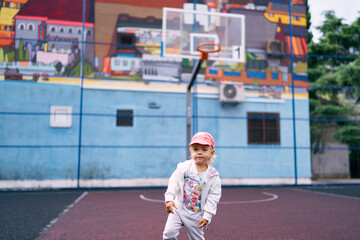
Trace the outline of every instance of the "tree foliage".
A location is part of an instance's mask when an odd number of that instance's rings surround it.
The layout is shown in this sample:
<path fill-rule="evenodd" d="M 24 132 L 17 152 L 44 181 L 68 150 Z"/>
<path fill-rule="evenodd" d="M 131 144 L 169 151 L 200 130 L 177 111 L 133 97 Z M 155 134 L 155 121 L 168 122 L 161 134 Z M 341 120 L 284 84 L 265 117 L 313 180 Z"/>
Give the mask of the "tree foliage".
<path fill-rule="evenodd" d="M 306 12 L 307 28 L 307 42 L 308 44 L 312 41 L 313 37 L 313 35 L 311 31 L 310 32 L 311 22 L 311 15 L 308 3 L 308 0 L 305 0 Z"/>
<path fill-rule="evenodd" d="M 3 48 L 0 48 L 0 63 L 3 63 L 5 60 L 5 56 Z"/>
<path fill-rule="evenodd" d="M 310 84 L 309 93 L 310 102 L 311 130 L 312 145 L 318 147 L 323 145 L 322 136 L 329 126 L 335 126 L 336 131 L 333 137 L 342 143 L 352 147 L 360 148 L 360 125 L 358 119 L 357 105 L 360 101 L 360 60 L 359 56 L 360 52 L 360 16 L 351 24 L 347 24 L 343 23 L 343 19 L 336 17 L 334 11 L 328 11 L 324 13 L 325 19 L 322 25 L 316 28 L 321 32 L 322 36 L 317 43 L 312 40 L 308 41 L 308 51 L 309 55 L 308 62 L 308 75 Z M 351 151 L 350 156 L 350 162 L 359 161 L 353 158 L 359 156 L 356 149 Z"/>
<path fill-rule="evenodd" d="M 309 45 L 309 68 L 308 73 L 311 86 L 309 92 L 311 100 L 311 105 L 324 108 L 335 109 L 334 107 L 346 109 L 347 115 L 356 114 L 349 106 L 349 101 L 353 100 L 358 103 L 360 99 L 359 90 L 355 88 L 360 86 L 360 59 L 358 58 L 360 51 L 360 17 L 352 25 L 343 24 L 341 18 L 337 18 L 332 10 L 325 13 L 325 20 L 323 25 L 318 27 L 322 34 L 322 37 L 317 44 L 312 40 Z M 319 111 L 311 107 L 311 115 L 325 117 L 330 115 L 322 115 L 333 111 L 323 111 L 321 116 Z M 316 55 L 314 58 L 312 55 Z M 335 115 L 341 112 L 335 113 Z"/>
<path fill-rule="evenodd" d="M 313 40 L 308 44 L 308 48 L 309 54 L 313 54 L 324 55 L 324 57 L 319 57 L 314 58 L 310 57 L 308 63 L 313 67 L 324 66 L 333 67 L 348 63 L 354 61 L 353 57 L 358 57 L 360 50 L 360 17 L 356 20 L 350 25 L 343 23 L 343 18 L 337 18 L 334 11 L 328 11 L 324 13 L 325 20 L 322 26 L 318 26 L 317 29 L 321 32 L 322 36 L 316 44 Z M 332 57 L 325 57 L 326 56 L 334 56 Z"/>
<path fill-rule="evenodd" d="M 23 40 L 21 39 L 19 44 L 18 53 L 18 59 L 19 61 L 23 61 L 24 59 L 24 51 Z"/>
<path fill-rule="evenodd" d="M 64 76 L 68 76 L 79 77 L 81 72 L 81 58 L 79 54 L 78 53 L 75 57 L 74 61 L 66 66 L 63 74 Z M 92 66 L 92 64 L 86 60 L 84 61 L 83 74 L 85 77 L 91 75 L 93 71 Z"/>

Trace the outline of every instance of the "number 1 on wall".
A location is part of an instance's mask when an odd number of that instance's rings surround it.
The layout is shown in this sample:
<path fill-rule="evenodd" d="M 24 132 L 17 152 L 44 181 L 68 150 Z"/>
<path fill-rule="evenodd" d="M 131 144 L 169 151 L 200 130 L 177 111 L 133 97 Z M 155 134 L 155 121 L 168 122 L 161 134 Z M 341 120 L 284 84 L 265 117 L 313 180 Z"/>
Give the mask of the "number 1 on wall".
<path fill-rule="evenodd" d="M 243 55 L 242 51 L 241 46 L 237 45 L 233 45 L 232 48 L 232 56 L 233 60 L 235 60 L 240 61 L 242 58 L 242 53 Z"/>

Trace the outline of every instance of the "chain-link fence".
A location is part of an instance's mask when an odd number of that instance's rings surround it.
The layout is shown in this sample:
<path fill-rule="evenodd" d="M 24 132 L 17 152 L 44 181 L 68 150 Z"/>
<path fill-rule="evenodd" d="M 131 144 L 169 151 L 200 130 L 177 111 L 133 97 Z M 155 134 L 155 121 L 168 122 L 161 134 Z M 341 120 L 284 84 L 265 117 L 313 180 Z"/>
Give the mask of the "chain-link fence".
<path fill-rule="evenodd" d="M 182 7 L 182 1 L 152 6 L 108 1 L 57 1 L 57 8 L 47 8 L 46 1 L 30 0 L 25 4 L 17 3 L 13 5 L 4 2 L 1 12 L 17 8 L 13 21 L 1 37 L 0 58 L 1 79 L 0 84 L 0 120 L 2 128 L 0 132 L 0 183 L 2 188 L 165 186 L 177 163 L 186 159 L 186 113 L 191 110 L 193 132 L 208 131 L 215 137 L 217 158 L 214 164 L 221 174 L 223 185 L 309 184 L 313 181 L 337 181 L 348 182 L 360 177 L 357 97 L 359 86 L 311 83 L 307 76 L 307 61 L 325 58 L 319 55 L 306 56 L 306 29 L 302 21 L 306 18 L 304 4 L 296 4 L 286 1 L 265 1 L 247 10 L 228 9 L 230 13 L 245 15 L 245 19 L 259 19 L 247 22 L 246 63 L 207 62 L 203 65 L 192 92 L 192 109 L 186 109 L 186 89 L 195 61 L 187 59 L 166 59 L 161 57 L 162 24 L 161 17 L 163 7 Z M 225 82 L 235 88 L 237 100 L 232 100 L 222 86 Z M 283 12 L 286 17 L 277 18 L 276 9 Z M 266 31 L 253 31 L 264 26 Z"/>

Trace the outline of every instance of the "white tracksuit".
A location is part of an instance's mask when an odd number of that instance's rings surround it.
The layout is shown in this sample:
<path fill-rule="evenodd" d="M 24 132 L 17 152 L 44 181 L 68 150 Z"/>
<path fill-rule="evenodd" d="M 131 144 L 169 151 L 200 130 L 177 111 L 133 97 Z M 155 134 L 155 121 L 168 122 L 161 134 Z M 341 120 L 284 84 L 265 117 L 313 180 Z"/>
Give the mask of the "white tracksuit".
<path fill-rule="evenodd" d="M 204 239 L 203 234 L 203 228 L 198 229 L 198 223 L 203 217 L 210 223 L 212 217 L 216 214 L 217 206 L 221 196 L 221 183 L 219 175 L 215 168 L 211 165 L 209 166 L 208 177 L 202 188 L 201 195 L 201 206 L 202 217 L 194 220 L 192 215 L 186 212 L 187 210 L 183 208 L 184 186 L 184 181 L 185 175 L 189 170 L 194 160 L 191 159 L 178 164 L 176 169 L 170 178 L 167 190 L 165 194 L 165 202 L 173 201 L 178 208 L 178 210 L 174 209 L 174 214 L 169 214 L 163 235 L 163 239 L 177 239 L 181 226 L 184 226 L 191 240 L 192 239 Z"/>

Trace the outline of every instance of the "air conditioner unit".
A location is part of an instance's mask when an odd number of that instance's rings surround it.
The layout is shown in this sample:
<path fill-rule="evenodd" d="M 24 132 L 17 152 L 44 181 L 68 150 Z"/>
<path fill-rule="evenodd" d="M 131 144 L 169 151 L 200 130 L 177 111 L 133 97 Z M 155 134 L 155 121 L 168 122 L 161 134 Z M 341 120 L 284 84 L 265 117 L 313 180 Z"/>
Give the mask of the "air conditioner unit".
<path fill-rule="evenodd" d="M 281 53 L 283 53 L 283 47 L 282 43 L 278 40 L 267 40 L 266 43 L 266 52 L 274 56 L 281 57 Z"/>
<path fill-rule="evenodd" d="M 222 102 L 237 103 L 246 101 L 245 100 L 245 92 L 243 84 L 227 83 L 222 83 L 220 84 L 219 101 Z"/>

